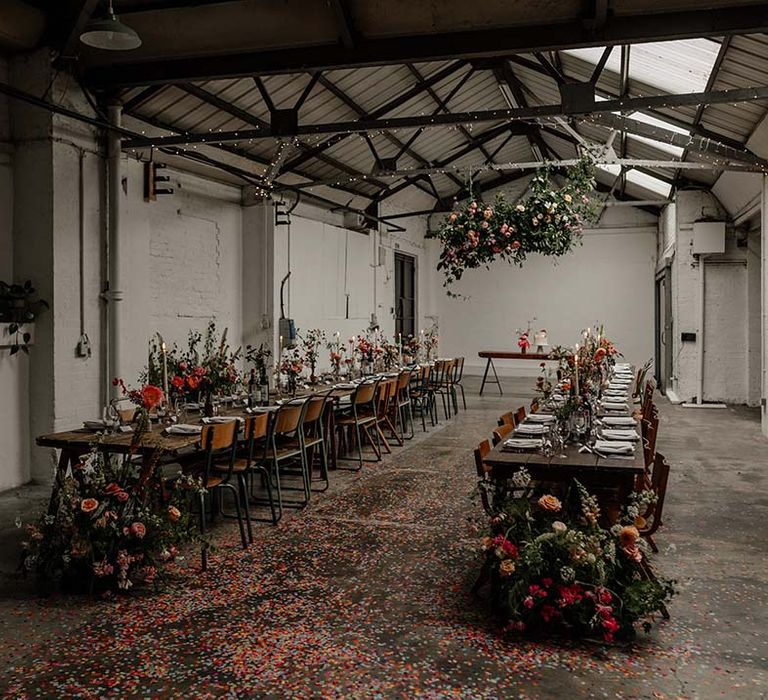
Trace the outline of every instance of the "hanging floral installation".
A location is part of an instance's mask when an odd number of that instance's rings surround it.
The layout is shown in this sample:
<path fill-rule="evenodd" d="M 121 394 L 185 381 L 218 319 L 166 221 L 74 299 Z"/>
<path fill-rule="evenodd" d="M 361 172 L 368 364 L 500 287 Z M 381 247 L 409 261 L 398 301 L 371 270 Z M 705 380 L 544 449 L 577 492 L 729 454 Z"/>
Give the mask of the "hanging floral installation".
<path fill-rule="evenodd" d="M 548 164 L 537 171 L 530 184 L 530 196 L 523 202 L 508 202 L 500 193 L 493 204 L 484 203 L 478 198 L 471 198 L 467 205 L 457 205 L 437 232 L 433 232 L 427 236 L 439 239 L 443 247 L 437 269 L 443 271 L 445 278 L 443 287 L 448 287 L 461 278 L 465 270 L 486 266 L 500 259 L 521 267 L 528 254 L 536 253 L 547 256 L 559 257 L 571 251 L 580 240 L 583 224 L 592 218 L 595 209 L 591 194 L 595 184 L 592 159 L 584 154 L 577 163 L 566 170 L 564 183 L 559 187 L 553 180 L 556 168 Z M 449 290 L 449 296 L 457 296 Z"/>

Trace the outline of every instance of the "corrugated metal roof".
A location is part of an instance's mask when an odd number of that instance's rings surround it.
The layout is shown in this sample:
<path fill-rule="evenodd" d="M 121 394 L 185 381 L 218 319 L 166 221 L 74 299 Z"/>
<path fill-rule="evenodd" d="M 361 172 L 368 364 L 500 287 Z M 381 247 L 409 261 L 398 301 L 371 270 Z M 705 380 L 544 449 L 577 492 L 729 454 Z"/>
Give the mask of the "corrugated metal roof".
<path fill-rule="evenodd" d="M 338 182 L 367 196 L 374 196 L 383 185 L 396 185 L 410 170 L 448 162 L 467 169 L 484 164 L 490 154 L 497 164 L 531 162 L 535 157 L 528 137 L 501 133 L 488 140 L 481 135 L 497 125 L 486 123 L 479 125 L 398 129 L 387 133 L 353 134 L 329 139 L 334 145 L 323 147 L 330 135 L 304 136 L 296 142 L 285 162 L 301 161 L 298 175 L 327 183 Z M 326 71 L 315 85 L 299 110 L 301 124 L 348 122 L 374 114 L 386 117 L 427 116 L 444 111 L 442 103 L 453 113 L 502 109 L 510 106 L 494 72 L 486 66 L 437 61 L 408 65 L 393 65 Z M 669 92 L 698 92 L 710 84 L 714 91 L 768 85 L 768 38 L 764 35 L 732 36 L 719 62 L 720 41 L 697 39 L 633 45 L 630 50 L 628 96 L 640 96 Z M 270 112 L 254 78 L 204 81 L 196 86 L 232 107 L 234 115 L 185 90 L 183 86 L 168 85 L 139 104 L 132 112 L 157 126 L 162 124 L 177 132 L 210 133 L 215 144 L 215 133 L 253 128 L 254 121 L 270 122 Z M 708 105 L 701 112 L 697 125 L 697 107 L 663 107 L 629 115 L 655 125 L 687 133 L 692 127 L 743 145 L 765 114 L 768 100 L 743 103 Z M 530 106 L 560 103 L 558 84 L 532 55 L 523 55 L 509 65 L 522 86 L 525 99 Z M 264 88 L 277 109 L 290 109 L 297 103 L 312 78 L 307 72 L 263 77 Z M 697 153 L 630 134 L 626 141 L 626 157 L 647 160 L 699 159 Z M 588 81 L 603 50 L 599 48 L 560 51 L 559 68 L 568 80 Z M 278 151 L 276 139 L 257 139 L 228 143 L 225 150 L 252 158 L 254 175 L 261 174 Z M 615 47 L 597 83 L 598 96 L 617 96 L 620 89 L 620 47 Z M 549 121 L 546 127 L 564 133 L 565 139 L 541 131 L 543 142 L 560 158 L 574 157 L 573 135 L 568 135 L 561 124 Z M 455 175 L 436 173 L 431 179 L 442 198 L 452 195 L 467 178 L 467 171 Z M 582 138 L 597 144 L 605 143 L 611 130 L 576 118 L 572 123 Z M 370 143 L 380 158 L 397 158 L 398 171 L 405 171 L 400 179 L 371 176 L 377 164 Z M 456 69 L 388 111 L 384 107 L 419 84 L 419 76 L 425 80 L 455 65 Z M 646 176 L 627 181 L 625 192 L 649 199 Z M 707 170 L 681 171 L 687 180 L 709 184 L 715 181 L 718 173 Z M 676 178 L 678 168 L 655 168 L 662 181 Z M 126 101 L 142 94 L 143 88 L 132 89 L 122 95 Z M 601 170 L 600 181 L 610 185 L 611 173 Z M 495 173 L 477 173 L 478 181 L 492 179 Z M 147 133 L 167 133 L 149 127 Z M 242 113 L 253 116 L 251 120 L 241 118 Z"/>

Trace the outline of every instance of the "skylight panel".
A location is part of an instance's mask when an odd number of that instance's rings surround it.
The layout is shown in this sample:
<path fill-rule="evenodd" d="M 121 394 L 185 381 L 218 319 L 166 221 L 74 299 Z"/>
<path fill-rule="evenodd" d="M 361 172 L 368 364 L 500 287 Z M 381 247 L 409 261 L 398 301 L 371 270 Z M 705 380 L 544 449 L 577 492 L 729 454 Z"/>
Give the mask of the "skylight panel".
<path fill-rule="evenodd" d="M 629 80 L 639 82 L 668 93 L 702 92 L 705 88 L 720 49 L 720 42 L 704 38 L 691 39 L 631 45 L 629 61 Z M 603 47 L 592 47 L 581 49 L 567 49 L 562 52 L 596 65 L 603 52 Z M 616 73 L 620 73 L 620 49 L 614 47 L 604 69 Z"/>
<path fill-rule="evenodd" d="M 669 197 L 672 188 L 671 185 L 649 174 L 632 169 L 629 169 L 626 174 L 627 182 L 634 184 L 644 189 L 659 195 L 664 198 Z"/>

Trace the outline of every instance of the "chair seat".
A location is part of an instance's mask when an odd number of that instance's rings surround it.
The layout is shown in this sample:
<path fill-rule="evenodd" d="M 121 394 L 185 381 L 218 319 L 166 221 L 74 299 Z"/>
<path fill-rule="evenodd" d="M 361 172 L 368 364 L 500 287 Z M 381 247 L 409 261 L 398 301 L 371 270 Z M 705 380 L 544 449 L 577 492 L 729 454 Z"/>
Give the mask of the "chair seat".
<path fill-rule="evenodd" d="M 336 425 L 353 425 L 357 423 L 361 424 L 365 424 L 376 421 L 376 416 L 369 414 L 366 415 L 359 415 L 356 420 L 354 415 L 345 416 L 341 416 L 336 419 Z"/>
<path fill-rule="evenodd" d="M 305 447 L 310 447 L 321 444 L 322 444 L 324 440 L 319 437 L 305 437 Z"/>
<path fill-rule="evenodd" d="M 232 469 L 232 473 L 241 473 L 247 471 L 249 462 L 247 458 L 237 458 L 234 463 Z M 229 467 L 228 463 L 219 463 L 212 466 L 215 471 L 222 472 L 229 472 Z"/>

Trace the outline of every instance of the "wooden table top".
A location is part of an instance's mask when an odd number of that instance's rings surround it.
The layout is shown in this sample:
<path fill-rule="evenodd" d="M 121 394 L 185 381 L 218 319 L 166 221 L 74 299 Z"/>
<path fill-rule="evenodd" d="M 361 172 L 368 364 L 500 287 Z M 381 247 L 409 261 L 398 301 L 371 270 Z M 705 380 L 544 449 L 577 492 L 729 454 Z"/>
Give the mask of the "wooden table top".
<path fill-rule="evenodd" d="M 139 439 L 138 444 L 134 445 L 135 434 L 131 432 L 121 433 L 102 434 L 99 439 L 99 445 L 104 451 L 120 453 L 125 453 L 135 450 L 146 452 L 159 449 L 167 453 L 175 454 L 194 447 L 199 443 L 200 436 L 195 434 L 189 435 L 168 435 L 163 433 L 164 425 L 152 423 L 150 429 Z M 87 451 L 100 435 L 98 430 L 83 427 L 77 429 L 39 436 L 35 439 L 38 446 Z M 329 392 L 334 399 L 353 394 L 353 389 L 337 389 L 321 385 L 313 389 L 298 390 L 296 398 Z M 219 416 L 246 417 L 245 407 L 227 407 L 220 411 Z M 193 413 L 184 422 L 191 424 L 202 424 L 202 415 Z M 274 407 L 255 407 L 254 413 L 273 411 Z"/>
<path fill-rule="evenodd" d="M 549 353 L 522 353 L 518 351 L 499 351 L 485 350 L 478 352 L 478 356 L 482 358 L 501 359 L 509 359 L 542 360 L 550 359 Z"/>

